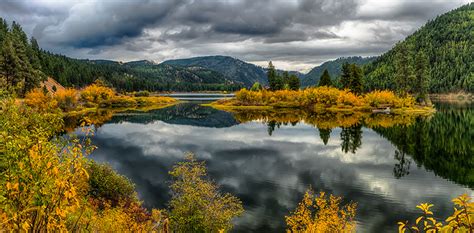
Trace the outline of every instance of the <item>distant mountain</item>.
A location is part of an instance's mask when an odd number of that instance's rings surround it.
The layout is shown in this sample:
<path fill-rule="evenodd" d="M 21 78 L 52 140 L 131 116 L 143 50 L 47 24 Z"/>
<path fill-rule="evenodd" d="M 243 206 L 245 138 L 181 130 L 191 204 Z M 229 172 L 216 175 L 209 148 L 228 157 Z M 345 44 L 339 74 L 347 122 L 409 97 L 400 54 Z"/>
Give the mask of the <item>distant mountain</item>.
<path fill-rule="evenodd" d="M 202 57 L 196 57 L 184 59 L 171 60 L 165 61 L 162 64 L 174 65 L 187 67 L 190 66 L 197 66 L 207 68 L 218 72 L 222 74 L 230 80 L 243 83 L 244 85 L 248 87 L 252 85 L 256 82 L 259 82 L 263 84 L 268 84 L 266 76 L 266 71 L 261 67 L 227 56 L 206 56 Z"/>
<path fill-rule="evenodd" d="M 354 63 L 358 65 L 364 65 L 376 59 L 376 57 L 366 57 L 354 56 L 352 57 L 345 57 L 339 58 L 335 60 L 329 61 L 324 63 L 319 66 L 315 67 L 308 73 L 302 78 L 301 84 L 304 88 L 304 86 L 308 86 L 317 85 L 319 82 L 320 78 L 323 73 L 325 69 L 327 69 L 332 79 L 333 79 L 341 75 L 341 71 L 343 63 Z"/>
<path fill-rule="evenodd" d="M 408 59 L 413 60 L 417 53 L 422 52 L 427 55 L 431 71 L 431 76 L 429 87 L 429 92 L 446 92 L 461 91 L 474 92 L 474 3 L 470 3 L 459 8 L 444 14 L 432 20 L 401 42 L 394 46 L 394 48 L 384 54 L 372 63 L 365 67 L 365 83 L 367 90 L 380 89 L 394 89 L 396 86 L 395 76 L 397 69 L 396 55 L 399 51 L 408 54 Z"/>

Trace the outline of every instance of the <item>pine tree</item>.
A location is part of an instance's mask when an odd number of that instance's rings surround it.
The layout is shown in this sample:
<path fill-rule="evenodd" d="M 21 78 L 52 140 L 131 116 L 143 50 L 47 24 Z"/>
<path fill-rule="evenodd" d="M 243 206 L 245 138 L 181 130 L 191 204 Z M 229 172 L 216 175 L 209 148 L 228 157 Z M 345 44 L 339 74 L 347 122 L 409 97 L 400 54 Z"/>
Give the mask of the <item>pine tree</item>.
<path fill-rule="evenodd" d="M 350 66 L 347 62 L 342 65 L 342 72 L 340 80 L 342 88 L 345 89 L 350 89 L 351 77 L 351 71 Z"/>
<path fill-rule="evenodd" d="M 325 69 L 321 77 L 320 78 L 318 86 L 332 86 L 332 83 L 331 78 L 327 69 Z"/>
<path fill-rule="evenodd" d="M 362 69 L 355 64 L 351 64 L 350 66 L 351 76 L 349 84 L 349 86 L 352 93 L 360 95 L 362 93 L 363 89 L 362 81 L 363 75 Z"/>
<path fill-rule="evenodd" d="M 299 90 L 300 86 L 300 81 L 298 77 L 294 74 L 292 74 L 292 76 L 291 74 L 289 78 L 289 82 L 288 84 L 290 89 L 293 90 Z"/>
<path fill-rule="evenodd" d="M 20 80 L 16 74 L 19 62 L 19 58 L 16 56 L 11 37 L 8 33 L 2 43 L 2 47 L 0 51 L 0 77 L 4 78 L 8 87 L 12 88 L 16 88 L 20 84 L 21 85 Z"/>
<path fill-rule="evenodd" d="M 278 84 L 277 83 L 277 76 L 275 68 L 270 60 L 267 70 L 267 74 L 270 90 L 276 90 Z"/>
<path fill-rule="evenodd" d="M 411 49 L 406 44 L 402 43 L 398 45 L 398 49 L 396 52 L 396 57 L 395 61 L 396 65 L 395 82 L 397 85 L 397 91 L 401 96 L 405 96 L 409 93 L 415 77 L 412 64 L 413 64 L 412 59 Z"/>
<path fill-rule="evenodd" d="M 418 102 L 426 102 L 427 95 L 428 91 L 428 86 L 430 78 L 429 63 L 427 55 L 422 51 L 419 51 L 415 59 L 415 76 L 416 76 L 414 88 L 414 92 L 416 93 Z"/>

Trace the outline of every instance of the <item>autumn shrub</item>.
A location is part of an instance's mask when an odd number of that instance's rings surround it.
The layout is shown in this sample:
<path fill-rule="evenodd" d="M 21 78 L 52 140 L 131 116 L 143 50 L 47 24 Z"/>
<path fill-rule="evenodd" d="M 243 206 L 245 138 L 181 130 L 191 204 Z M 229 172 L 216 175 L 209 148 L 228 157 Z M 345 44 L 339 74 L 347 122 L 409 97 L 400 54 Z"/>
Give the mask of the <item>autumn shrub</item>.
<path fill-rule="evenodd" d="M 87 169 L 90 177 L 88 182 L 89 184 L 89 195 L 94 198 L 104 201 L 108 201 L 112 206 L 116 206 L 120 202 L 130 203 L 134 202 L 138 200 L 136 195 L 135 188 L 134 184 L 126 177 L 115 172 L 110 166 L 105 164 L 101 164 L 91 161 L 89 164 Z"/>
<path fill-rule="evenodd" d="M 2 168 L 0 172 L 0 186 L 5 188 L 0 189 L 0 215 L 4 220 L 1 228 L 19 231 L 42 231 L 53 229 L 64 232 L 67 228 L 65 219 L 68 214 L 77 210 L 87 185 L 87 173 L 84 168 L 85 162 L 83 154 L 91 151 L 77 139 L 71 138 L 67 140 L 54 137 L 62 128 L 61 116 L 54 111 L 48 112 L 41 112 L 25 106 L 18 105 L 10 101 L 2 101 L 0 121 L 1 126 L 0 141 L 2 155 L 0 161 Z"/>
<path fill-rule="evenodd" d="M 422 215 L 417 218 L 413 224 L 408 221 L 398 222 L 399 228 L 399 232 L 447 232 L 474 232 L 474 203 L 471 198 L 466 193 L 453 199 L 454 206 L 454 210 L 453 214 L 443 221 L 438 221 L 431 209 L 435 205 L 427 203 L 422 203 L 416 207 L 422 211 Z"/>
<path fill-rule="evenodd" d="M 409 96 L 404 98 L 396 96 L 394 92 L 386 90 L 380 91 L 376 90 L 368 93 L 364 95 L 364 100 L 365 104 L 371 107 L 377 107 L 375 108 L 386 107 L 393 107 L 397 108 L 406 107 L 413 107 L 415 103 L 415 102 L 414 98 Z"/>
<path fill-rule="evenodd" d="M 176 164 L 169 173 L 172 178 L 172 183 L 170 186 L 172 193 L 171 200 L 169 204 L 170 208 L 169 216 L 172 230 L 179 232 L 217 232 L 221 230 L 226 231 L 232 228 L 232 219 L 242 214 L 243 208 L 240 200 L 228 193 L 222 193 L 218 190 L 218 186 L 207 178 L 207 170 L 204 163 L 197 161 L 192 154 L 188 154 L 185 161 Z"/>
<path fill-rule="evenodd" d="M 49 109 L 55 108 L 57 105 L 57 103 L 52 97 L 49 93 L 45 92 L 41 89 L 40 88 L 36 88 L 29 92 L 25 95 L 25 104 L 31 107 L 41 111 L 46 111 Z"/>
<path fill-rule="evenodd" d="M 338 105 L 349 106 L 361 106 L 363 103 L 360 97 L 347 90 L 342 90 L 344 91 L 340 91 L 337 101 Z"/>
<path fill-rule="evenodd" d="M 64 111 L 69 111 L 76 108 L 78 106 L 78 102 L 79 98 L 78 93 L 75 89 L 69 88 L 65 89 L 62 89 L 56 92 L 54 96 L 54 98 L 57 102 L 59 107 Z"/>
<path fill-rule="evenodd" d="M 326 107 L 332 106 L 336 106 L 341 91 L 336 88 L 324 86 L 321 86 L 323 87 L 305 89 L 302 94 L 302 101 L 305 106 L 309 106 L 320 105 Z"/>
<path fill-rule="evenodd" d="M 290 216 L 286 216 L 287 230 L 289 232 L 335 232 L 355 232 L 356 223 L 354 219 L 356 210 L 356 203 L 351 203 L 344 205 L 340 202 L 343 198 L 331 195 L 327 196 L 324 192 L 320 192 L 319 195 L 315 194 L 310 188 L 305 193 L 302 201 L 298 205 L 295 211 Z"/>
<path fill-rule="evenodd" d="M 80 94 L 81 100 L 87 103 L 100 104 L 101 102 L 109 100 L 115 96 L 115 91 L 108 87 L 106 87 L 100 84 L 95 83 L 93 84 L 88 86 L 83 89 Z"/>

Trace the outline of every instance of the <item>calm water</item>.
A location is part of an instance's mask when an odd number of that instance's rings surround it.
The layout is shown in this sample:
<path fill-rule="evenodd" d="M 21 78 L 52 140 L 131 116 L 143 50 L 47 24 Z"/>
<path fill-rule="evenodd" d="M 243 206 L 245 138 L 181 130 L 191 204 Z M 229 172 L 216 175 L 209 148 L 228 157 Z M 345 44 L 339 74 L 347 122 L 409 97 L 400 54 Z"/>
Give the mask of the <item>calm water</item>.
<path fill-rule="evenodd" d="M 435 213 L 444 218 L 452 209 L 450 200 L 459 194 L 467 193 L 473 196 L 474 178 L 474 110 L 473 106 L 462 106 L 438 105 L 439 111 L 430 119 L 417 119 L 409 126 L 398 126 L 387 128 L 377 127 L 367 128 L 360 124 L 343 128 L 337 127 L 330 130 L 318 129 L 312 125 L 297 121 L 287 124 L 281 124 L 275 120 L 246 120 L 242 123 L 242 118 L 229 113 L 191 103 L 185 103 L 168 108 L 145 113 L 129 113 L 116 115 L 98 129 L 92 141 L 99 147 L 92 155 L 94 160 L 110 163 L 118 172 L 127 176 L 136 184 L 138 193 L 148 207 L 164 208 L 169 198 L 167 173 L 175 162 L 183 159 L 185 152 L 194 152 L 198 158 L 207 162 L 210 175 L 224 190 L 237 196 L 244 202 L 245 214 L 236 221 L 235 232 L 284 232 L 285 227 L 284 216 L 294 209 L 308 187 L 338 195 L 358 203 L 357 218 L 359 232 L 397 232 L 397 220 L 412 219 L 418 214 L 415 207 L 419 202 L 430 202 L 435 204 Z"/>

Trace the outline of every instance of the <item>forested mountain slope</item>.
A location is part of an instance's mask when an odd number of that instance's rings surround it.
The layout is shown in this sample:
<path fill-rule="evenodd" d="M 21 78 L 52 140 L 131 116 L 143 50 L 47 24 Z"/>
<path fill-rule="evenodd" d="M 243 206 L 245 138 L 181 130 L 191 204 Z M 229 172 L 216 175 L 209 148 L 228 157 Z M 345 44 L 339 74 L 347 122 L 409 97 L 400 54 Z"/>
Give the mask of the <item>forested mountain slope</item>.
<path fill-rule="evenodd" d="M 408 63 L 408 68 L 413 69 L 416 67 L 415 58 L 418 54 L 424 53 L 428 57 L 430 69 L 429 91 L 438 93 L 443 92 L 465 91 L 474 92 L 474 3 L 470 3 L 435 18 L 403 41 L 399 43 L 392 49 L 381 56 L 376 60 L 365 67 L 365 86 L 367 90 L 380 89 L 392 89 L 396 88 L 396 75 L 403 63 Z M 407 54 L 407 61 L 401 61 L 397 58 L 399 54 Z"/>
<path fill-rule="evenodd" d="M 375 60 L 375 57 L 366 57 L 355 56 L 351 57 L 342 57 L 335 60 L 325 62 L 319 66 L 315 67 L 308 73 L 302 78 L 301 83 L 302 86 L 308 86 L 317 85 L 325 69 L 327 69 L 330 75 L 333 79 L 341 75 L 342 71 L 342 65 L 345 63 L 350 63 L 350 64 L 354 63 L 358 65 L 363 65 Z"/>
<path fill-rule="evenodd" d="M 259 82 L 266 85 L 268 84 L 268 82 L 265 69 L 255 65 L 227 56 L 205 56 L 203 57 L 196 57 L 184 59 L 171 60 L 165 61 L 161 64 L 177 65 L 186 67 L 189 66 L 197 66 L 207 68 L 221 73 L 229 79 L 236 82 L 242 82 L 246 87 L 252 86 L 254 82 Z"/>

